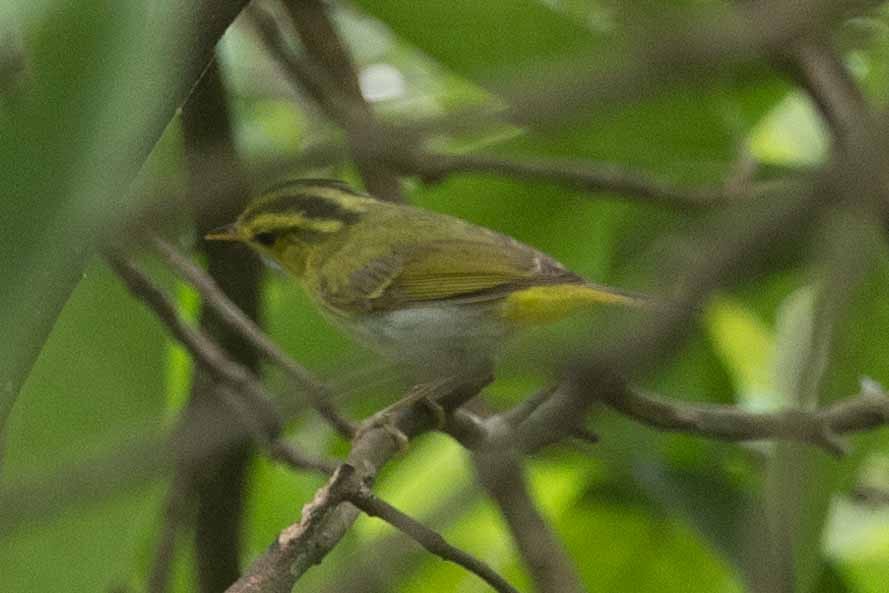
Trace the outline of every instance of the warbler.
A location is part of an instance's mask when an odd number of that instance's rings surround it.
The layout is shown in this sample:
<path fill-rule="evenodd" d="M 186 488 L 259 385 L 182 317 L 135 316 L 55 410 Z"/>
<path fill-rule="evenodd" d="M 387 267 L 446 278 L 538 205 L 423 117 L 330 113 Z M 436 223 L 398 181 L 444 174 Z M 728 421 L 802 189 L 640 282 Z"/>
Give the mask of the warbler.
<path fill-rule="evenodd" d="M 299 179 L 277 184 L 249 204 L 233 223 L 207 234 L 205 239 L 243 242 L 271 259 L 301 281 L 310 296 L 335 323 L 371 347 L 426 378 L 466 372 L 490 372 L 496 353 L 511 334 L 524 327 L 558 321 L 578 310 L 601 304 L 637 306 L 647 304 L 647 298 L 589 282 L 547 255 L 508 236 L 454 217 L 402 204 L 378 200 L 335 180 Z"/>

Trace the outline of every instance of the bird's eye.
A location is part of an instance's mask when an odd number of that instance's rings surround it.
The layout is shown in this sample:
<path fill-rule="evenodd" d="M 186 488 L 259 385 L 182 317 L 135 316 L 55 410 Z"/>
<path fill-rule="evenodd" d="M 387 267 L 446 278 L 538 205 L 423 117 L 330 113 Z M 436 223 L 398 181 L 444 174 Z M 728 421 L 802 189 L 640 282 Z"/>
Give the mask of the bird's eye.
<path fill-rule="evenodd" d="M 267 247 L 271 247 L 275 243 L 276 239 L 275 235 L 270 232 L 261 232 L 254 235 L 253 240 L 262 245 Z"/>

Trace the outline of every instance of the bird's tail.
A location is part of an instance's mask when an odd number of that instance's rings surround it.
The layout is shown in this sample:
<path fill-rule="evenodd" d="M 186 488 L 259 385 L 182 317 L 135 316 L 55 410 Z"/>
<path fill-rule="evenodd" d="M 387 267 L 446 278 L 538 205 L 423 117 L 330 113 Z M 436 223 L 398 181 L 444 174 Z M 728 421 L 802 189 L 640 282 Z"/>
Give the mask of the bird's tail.
<path fill-rule="evenodd" d="M 660 306 L 656 299 L 640 294 L 636 294 L 605 286 L 588 283 L 577 284 L 569 283 L 565 284 L 539 285 L 521 289 L 510 294 L 502 304 L 502 316 L 517 324 L 530 325 L 552 323 L 565 318 L 578 311 L 587 310 L 594 305 L 615 305 L 657 310 Z"/>

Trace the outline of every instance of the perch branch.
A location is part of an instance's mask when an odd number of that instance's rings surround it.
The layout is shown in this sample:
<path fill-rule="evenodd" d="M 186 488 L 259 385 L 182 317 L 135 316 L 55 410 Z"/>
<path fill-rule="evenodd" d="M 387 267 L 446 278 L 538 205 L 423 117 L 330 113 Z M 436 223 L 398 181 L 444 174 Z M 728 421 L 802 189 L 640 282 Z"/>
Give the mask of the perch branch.
<path fill-rule="evenodd" d="M 338 505 L 342 500 L 342 472 L 336 472 L 317 493 L 313 501 L 304 510 L 300 521 L 284 530 L 270 547 L 226 593 L 289 593 L 297 580 L 310 568 L 321 561 L 332 548 L 342 539 L 357 517 L 359 512 L 353 505 Z M 357 470 L 356 477 L 363 483 L 370 483 L 382 467 L 401 447 L 402 443 L 392 436 L 392 426 L 409 439 L 435 426 L 436 417 L 427 407 L 420 404 L 397 411 L 391 419 L 391 426 L 372 425 L 357 432 L 346 463 Z M 474 396 L 490 381 L 489 377 L 466 381 L 439 394 L 435 401 L 447 412 L 454 410 Z"/>

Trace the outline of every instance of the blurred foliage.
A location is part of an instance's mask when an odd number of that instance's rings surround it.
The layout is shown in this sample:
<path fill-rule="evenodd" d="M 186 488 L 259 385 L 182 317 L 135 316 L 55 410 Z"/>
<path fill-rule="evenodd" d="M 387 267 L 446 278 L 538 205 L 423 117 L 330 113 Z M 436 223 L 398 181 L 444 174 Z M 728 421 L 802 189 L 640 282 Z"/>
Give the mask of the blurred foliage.
<path fill-rule="evenodd" d="M 32 309 L 63 307 L 18 399 L 6 435 L 1 480 L 15 485 L 106 454 L 171 425 L 187 394 L 191 363 L 151 315 L 128 296 L 104 265 L 78 248 L 129 204 L 117 186 L 140 162 L 118 163 L 141 138 L 137 120 L 152 103 L 136 91 L 153 88 L 137 64 L 145 34 L 137 3 L 40 1 L 25 9 L 0 9 L 0 230 L 5 290 L 0 292 L 0 326 L 17 335 L 33 331 Z M 702 590 L 727 593 L 762 590 L 763 572 L 789 561 L 795 592 L 881 593 L 889 588 L 889 510 L 847 496 L 859 482 L 889 490 L 889 468 L 884 431 L 853 438 L 854 454 L 839 461 L 812 449 L 763 443 L 733 445 L 655 431 L 604 411 L 589 422 L 603 440 L 597 445 L 564 444 L 536 453 L 527 465 L 531 487 L 590 591 L 629 592 Z M 631 18 L 663 7 L 654 1 L 631 10 L 615 0 L 524 0 L 433 2 L 359 0 L 336 8 L 338 24 L 355 58 L 364 88 L 384 118 L 417 119 L 503 99 L 498 94 L 551 69 L 570 67 L 582 55 L 590 69 L 618 65 L 641 38 Z M 511 125 L 437 143 L 452 151 L 483 149 L 503 155 L 586 158 L 637 166 L 676 183 L 715 183 L 733 173 L 740 157 L 788 170 L 824 163 L 830 140 L 810 102 L 765 66 L 724 71 L 707 81 L 608 106 L 568 126 L 525 129 Z M 800 399 L 788 374 L 812 348 L 811 325 L 819 296 L 816 239 L 809 238 L 764 275 L 713 297 L 678 356 L 645 380 L 647 385 L 675 398 L 773 410 Z M 553 186 L 475 174 L 453 176 L 431 186 L 408 180 L 412 202 L 498 229 L 544 250 L 593 280 L 641 288 L 660 262 L 650 260 L 652 240 L 679 236 L 701 216 Z M 0 589 L 4 591 L 109 591 L 120 585 L 143 592 L 153 559 L 167 479 L 80 503 L 58 515 L 0 536 Z M 524 591 L 532 585 L 498 512 L 477 490 L 468 456 L 448 438 L 428 434 L 384 470 L 375 488 L 382 496 L 414 516 L 431 519 L 449 540 L 491 564 Z M 284 74 L 264 53 L 250 23 L 238 22 L 220 47 L 242 159 L 253 166 L 338 136 L 338 131 L 284 80 Z M 364 416 L 394 401 L 399 379 L 329 325 L 287 277 L 270 271 L 263 292 L 265 328 L 289 353 L 337 387 L 338 400 L 351 415 Z M 487 591 L 479 579 L 408 544 L 409 553 L 387 558 L 392 528 L 365 516 L 327 559 L 304 578 L 304 590 L 329 591 L 359 565 L 391 591 Z M 825 403 L 852 394 L 865 376 L 889 386 L 889 254 L 880 246 L 875 266 L 836 323 L 819 399 Z M 257 459 L 250 474 L 245 564 L 261 553 L 281 528 L 295 520 L 322 480 Z M 885 7 L 843 25 L 836 37 L 867 95 L 884 106 L 889 89 L 889 16 Z M 182 199 L 179 127 L 171 124 L 141 173 L 139 190 L 161 201 Z M 310 452 L 341 456 L 347 446 L 311 415 L 295 419 L 289 433 Z M 491 390 L 490 406 L 505 407 L 540 388 L 541 377 L 503 376 Z M 192 550 L 183 534 L 174 565 L 173 592 L 194 591 Z M 200 311 L 195 293 L 150 266 L 190 320 Z M 305 173 L 358 180 L 347 162 Z M 266 383 L 286 398 L 286 381 L 270 367 Z M 686 10 L 711 10 L 718 2 L 691 2 Z M 194 240 L 181 224 L 178 238 L 187 248 Z M 69 298 L 65 277 L 77 283 Z"/>

